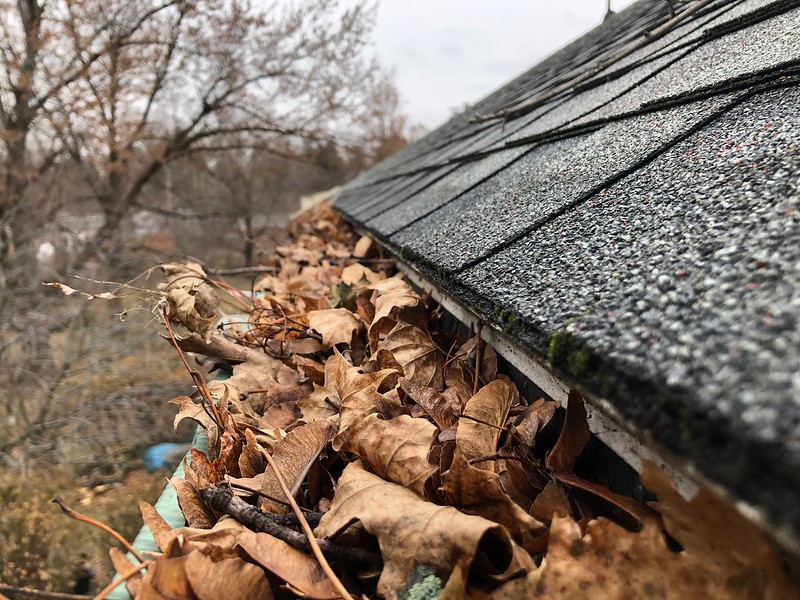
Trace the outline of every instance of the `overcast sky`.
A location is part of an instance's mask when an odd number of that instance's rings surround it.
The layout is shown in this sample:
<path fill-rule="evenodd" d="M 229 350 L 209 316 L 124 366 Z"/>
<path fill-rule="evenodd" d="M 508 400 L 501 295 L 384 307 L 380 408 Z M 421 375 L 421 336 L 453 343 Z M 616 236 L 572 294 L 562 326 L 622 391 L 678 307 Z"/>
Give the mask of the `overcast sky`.
<path fill-rule="evenodd" d="M 456 110 L 479 99 L 602 21 L 606 5 L 605 0 L 380 0 L 375 38 L 377 51 L 382 64 L 395 67 L 397 84 L 404 101 L 404 109 L 411 121 L 431 129 L 441 124 Z M 633 0 L 612 0 L 612 9 L 618 10 L 630 4 Z"/>

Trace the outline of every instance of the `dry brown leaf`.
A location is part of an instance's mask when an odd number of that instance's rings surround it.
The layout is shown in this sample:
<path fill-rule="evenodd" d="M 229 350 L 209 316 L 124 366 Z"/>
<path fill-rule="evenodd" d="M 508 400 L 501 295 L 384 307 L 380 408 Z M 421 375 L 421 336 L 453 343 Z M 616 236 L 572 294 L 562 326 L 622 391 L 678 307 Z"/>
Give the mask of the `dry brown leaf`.
<path fill-rule="evenodd" d="M 173 427 L 176 431 L 183 420 L 189 419 L 194 421 L 207 430 L 216 429 L 216 425 L 208 410 L 199 402 L 195 403 L 189 396 L 179 396 L 168 401 L 168 403 L 174 404 L 178 407 L 179 411 L 174 418 L 173 423 Z"/>
<path fill-rule="evenodd" d="M 367 256 L 375 244 L 373 240 L 369 236 L 363 235 L 356 243 L 353 249 L 352 256 L 356 258 L 363 258 Z"/>
<path fill-rule="evenodd" d="M 318 332 L 322 337 L 323 348 L 328 349 L 333 346 L 339 344 L 351 345 L 353 337 L 361 326 L 361 320 L 349 310 L 342 308 L 332 308 L 334 309 L 319 310 L 310 312 L 306 315 L 310 328 Z"/>
<path fill-rule="evenodd" d="M 418 384 L 406 378 L 400 378 L 398 383 L 408 396 L 422 408 L 434 421 L 442 432 L 455 427 L 458 422 L 457 415 L 460 411 L 461 404 L 454 406 L 452 402 L 439 393 L 433 388 Z"/>
<path fill-rule="evenodd" d="M 340 415 L 339 434 L 333 439 L 333 447 L 337 452 L 341 445 L 342 436 L 347 429 L 370 413 L 380 412 L 384 400 L 379 392 L 378 388 L 386 377 L 397 374 L 395 370 L 386 370 L 370 373 L 361 373 L 359 369 L 350 365 L 342 355 L 334 349 L 334 355 L 330 357 L 326 363 L 326 388 L 335 390 L 339 397 Z"/>
<path fill-rule="evenodd" d="M 297 355 L 292 357 L 292 358 L 298 369 L 300 371 L 315 385 L 324 385 L 324 364 L 318 360 L 314 358 Z"/>
<path fill-rule="evenodd" d="M 529 511 L 532 516 L 549 525 L 554 517 L 565 517 L 570 516 L 571 512 L 567 495 L 562 485 L 557 480 L 551 480 L 546 485 L 544 489 L 535 499 Z"/>
<path fill-rule="evenodd" d="M 389 332 L 395 325 L 398 312 L 404 308 L 412 308 L 418 306 L 420 301 L 419 297 L 399 275 L 365 286 L 365 289 L 373 291 L 371 303 L 375 306 L 374 317 L 368 329 L 368 336 L 370 348 L 375 351 L 380 336 Z"/>
<path fill-rule="evenodd" d="M 239 472 L 243 478 L 253 477 L 258 474 L 263 472 L 266 465 L 266 462 L 262 454 L 263 447 L 259 444 L 254 432 L 250 429 L 245 429 L 245 444 L 242 446 L 241 453 L 238 459 Z"/>
<path fill-rule="evenodd" d="M 264 533 L 256 533 L 245 529 L 238 537 L 238 545 L 251 559 L 308 597 L 317 600 L 326 600 L 338 598 L 339 594 L 313 557 L 290 546 L 285 542 Z"/>
<path fill-rule="evenodd" d="M 426 482 L 437 468 L 427 461 L 431 446 L 437 435 L 437 428 L 427 420 L 403 415 L 387 420 L 382 419 L 380 415 L 372 413 L 348 429 L 343 435 L 341 441 L 341 450 L 351 452 L 366 462 L 375 473 L 386 480 L 402 485 L 423 496 Z"/>
<path fill-rule="evenodd" d="M 453 405 L 463 407 L 473 394 L 474 380 L 474 375 L 467 366 L 465 362 L 461 360 L 455 360 L 448 365 L 446 369 L 445 382 L 446 389 L 441 394 Z"/>
<path fill-rule="evenodd" d="M 210 529 L 200 529 L 189 527 L 181 527 L 171 530 L 165 537 L 165 553 L 174 553 L 179 551 L 184 554 L 197 550 L 216 561 L 237 557 L 236 542 L 238 534 L 243 530 L 243 526 L 235 519 L 224 516 Z"/>
<path fill-rule="evenodd" d="M 388 333 L 385 339 L 379 342 L 376 348 L 390 351 L 400 365 L 406 378 L 418 384 L 440 390 L 444 384 L 443 372 L 444 358 L 428 333 L 419 328 L 407 323 L 398 323 Z"/>
<path fill-rule="evenodd" d="M 381 275 L 358 263 L 354 263 L 344 268 L 341 275 L 341 279 L 342 283 L 352 286 L 361 285 L 365 283 L 373 284 L 382 280 Z"/>
<path fill-rule="evenodd" d="M 584 537 L 578 524 L 568 517 L 556 518 L 552 522 L 548 551 L 539 569 L 531 572 L 524 578 L 507 583 L 492 594 L 491 599 L 538 597 L 547 599 L 622 598 L 650 598 L 682 600 L 686 598 L 732 598 L 726 594 L 720 595 L 701 574 L 687 567 L 680 558 L 669 550 L 659 528 L 651 522 L 638 533 L 632 533 L 610 521 L 602 518 L 588 523 Z"/>
<path fill-rule="evenodd" d="M 581 478 L 571 473 L 559 472 L 557 471 L 552 474 L 558 481 L 572 488 L 580 489 L 602 499 L 626 512 L 634 518 L 642 523 L 651 520 L 657 520 L 657 516 L 644 505 L 633 498 L 614 493 L 607 487 Z"/>
<path fill-rule="evenodd" d="M 285 437 L 275 446 L 272 456 L 293 496 L 297 493 L 313 462 L 317 460 L 320 453 L 328 444 L 332 438 L 336 428 L 335 423 L 329 420 L 324 421 L 315 421 L 300 426 L 287 433 Z M 273 469 L 271 467 L 266 470 L 261 490 L 268 497 L 284 499 L 284 494 Z M 274 502 L 265 497 L 260 505 L 262 509 L 270 512 L 285 513 L 289 511 L 285 505 Z"/>
<path fill-rule="evenodd" d="M 200 552 L 195 551 L 189 553 L 185 558 L 184 566 L 186 577 L 192 590 L 199 600 L 249 600 L 254 599 L 272 600 L 272 591 L 263 570 L 252 564 L 246 562 L 240 558 L 230 558 L 214 561 Z"/>
<path fill-rule="evenodd" d="M 497 574 L 505 572 L 511 564 L 513 553 L 512 544 L 504 528 L 483 518 L 465 514 L 452 507 L 439 506 L 424 500 L 408 489 L 386 481 L 364 469 L 359 462 L 348 464 L 341 477 L 330 510 L 323 517 L 316 533 L 321 538 L 333 538 L 359 520 L 365 531 L 377 537 L 384 563 L 377 589 L 379 595 L 392 599 L 397 598 L 397 590 L 404 587 L 416 567 L 427 566 L 444 582 L 462 558 L 466 559 L 465 569 Z"/>
<path fill-rule="evenodd" d="M 115 547 L 109 548 L 109 555 L 114 568 L 119 573 L 124 573 L 136 566 L 125 554 Z M 140 572 L 125 581 L 126 588 L 130 596 L 134 598 L 138 595 L 144 575 Z"/>
<path fill-rule="evenodd" d="M 193 592 L 186 573 L 186 556 L 179 556 L 175 557 L 161 556 L 148 569 L 141 582 L 139 600 L 200 600 Z"/>
<path fill-rule="evenodd" d="M 658 501 L 651 504 L 660 512 L 668 533 L 682 545 L 685 561 L 706 573 L 731 597 L 746 598 L 763 598 L 773 600 L 785 598 L 800 598 L 800 591 L 789 582 L 771 544 L 760 529 L 740 513 L 731 502 L 721 498 L 706 488 L 701 488 L 690 501 L 685 500 L 674 488 L 668 477 L 652 463 L 645 463 L 640 477 L 646 488 L 657 495 Z"/>
<path fill-rule="evenodd" d="M 536 438 L 539 433 L 554 417 L 559 406 L 558 402 L 548 401 L 540 398 L 534 402 L 514 419 L 512 432 L 514 441 L 529 449 L 534 446 Z"/>
<path fill-rule="evenodd" d="M 496 379 L 498 370 L 497 360 L 497 355 L 494 348 L 482 342 L 480 350 L 481 362 L 481 372 L 480 374 L 482 381 L 488 383 Z M 470 365 L 474 369 L 475 362 L 477 355 L 477 350 L 478 336 L 475 335 L 462 345 L 456 353 L 459 359 Z"/>
<path fill-rule="evenodd" d="M 214 397 L 219 399 L 218 405 L 225 407 L 228 402 L 235 404 L 240 402 L 243 395 L 248 395 L 254 390 L 269 390 L 260 395 L 259 401 L 264 407 L 268 407 L 285 399 L 286 394 L 291 394 L 298 388 L 302 388 L 300 374 L 280 361 L 263 354 L 263 359 L 247 361 L 234 366 L 232 376 L 225 380 L 216 380 L 209 382 L 208 389 Z"/>
<path fill-rule="evenodd" d="M 69 296 L 75 294 L 83 295 L 88 300 L 98 299 L 109 300 L 124 298 L 126 294 L 115 294 L 111 292 L 106 292 L 95 294 L 88 293 L 80 290 L 75 289 L 65 284 L 57 282 L 42 282 L 42 285 L 59 289 L 64 295 Z"/>
<path fill-rule="evenodd" d="M 307 423 L 318 420 L 326 420 L 339 413 L 338 406 L 339 401 L 338 394 L 335 390 L 316 385 L 315 384 L 314 391 L 298 402 L 297 405 L 301 412 L 303 421 Z"/>
<path fill-rule="evenodd" d="M 545 530 L 544 525 L 511 500 L 509 496 L 504 492 L 498 475 L 491 471 L 479 469 L 469 464 L 461 452 L 457 450 L 448 472 L 442 474 L 442 488 L 448 503 L 470 514 L 475 514 L 505 526 L 514 540 L 530 553 L 535 554 L 544 550 L 537 541 Z"/>
<path fill-rule="evenodd" d="M 519 394 L 515 386 L 503 377 L 494 381 L 480 389 L 466 404 L 458 425 L 456 443 L 459 449 L 466 459 L 490 456 L 497 452 L 499 439 L 508 418 L 510 408 L 519 401 Z M 494 462 L 479 462 L 477 467 L 486 470 L 494 470 Z"/>
<path fill-rule="evenodd" d="M 214 525 L 216 521 L 213 515 L 206 507 L 200 498 L 195 488 L 191 485 L 183 478 L 173 477 L 170 481 L 176 491 L 180 508 L 185 517 L 189 527 L 201 529 L 211 529 Z"/>
<path fill-rule="evenodd" d="M 576 460 L 590 440 L 591 436 L 587 421 L 587 415 L 582 396 L 578 390 L 573 389 L 569 392 L 566 418 L 562 430 L 554 447 L 547 457 L 545 463 L 548 468 L 555 472 L 572 473 Z"/>
<path fill-rule="evenodd" d="M 157 511 L 153 505 L 143 501 L 139 503 L 140 512 L 145 526 L 149 529 L 152 534 L 157 547 L 163 552 L 172 538 L 170 535 L 172 529 L 164 519 Z"/>
<path fill-rule="evenodd" d="M 219 315 L 219 301 L 215 294 L 213 289 L 206 281 L 205 273 L 199 264 L 192 262 L 184 264 L 173 263 L 160 265 L 167 282 L 159 285 L 159 289 L 165 293 L 169 306 L 169 315 L 188 329 L 198 334 L 207 340 Z"/>

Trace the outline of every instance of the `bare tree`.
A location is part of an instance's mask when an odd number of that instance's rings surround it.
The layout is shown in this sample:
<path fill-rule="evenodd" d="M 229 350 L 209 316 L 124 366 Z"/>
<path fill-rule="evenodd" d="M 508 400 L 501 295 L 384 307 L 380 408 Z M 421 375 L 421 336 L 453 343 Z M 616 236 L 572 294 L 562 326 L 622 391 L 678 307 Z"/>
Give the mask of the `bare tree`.
<path fill-rule="evenodd" d="M 290 139 L 317 139 L 334 136 L 362 104 L 376 64 L 363 58 L 373 15 L 360 4 L 344 11 L 330 0 L 319 0 L 272 15 L 263 14 L 242 0 L 225 1 L 207 0 L 188 5 L 182 4 L 145 19 L 133 9 L 122 12 L 115 29 L 128 33 L 132 22 L 143 22 L 136 33 L 118 41 L 80 77 L 61 107 L 58 128 L 62 143 L 93 185 L 105 219 L 94 244 L 112 254 L 119 250 L 117 231 L 131 208 L 145 206 L 143 192 L 166 164 L 193 154 L 234 151 L 246 147 L 268 150 Z"/>

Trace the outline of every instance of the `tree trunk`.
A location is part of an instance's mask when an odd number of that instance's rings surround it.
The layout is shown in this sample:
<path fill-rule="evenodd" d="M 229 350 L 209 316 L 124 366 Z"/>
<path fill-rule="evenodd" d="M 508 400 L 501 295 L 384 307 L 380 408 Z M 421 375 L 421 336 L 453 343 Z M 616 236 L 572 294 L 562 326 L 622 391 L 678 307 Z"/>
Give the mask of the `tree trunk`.
<path fill-rule="evenodd" d="M 243 252 L 244 255 L 245 267 L 251 267 L 253 263 L 255 244 L 255 234 L 252 215 L 248 214 L 244 219 L 245 225 L 245 240 Z"/>

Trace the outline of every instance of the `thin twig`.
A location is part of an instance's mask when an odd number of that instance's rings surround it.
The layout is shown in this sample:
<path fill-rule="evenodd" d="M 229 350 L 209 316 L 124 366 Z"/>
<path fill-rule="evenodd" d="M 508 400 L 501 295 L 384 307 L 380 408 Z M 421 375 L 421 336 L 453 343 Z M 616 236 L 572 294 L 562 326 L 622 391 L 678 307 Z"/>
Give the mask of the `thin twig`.
<path fill-rule="evenodd" d="M 226 475 L 224 480 L 231 486 L 249 492 L 289 508 L 292 508 L 289 503 L 281 499 L 276 498 L 259 490 L 238 482 L 231 480 L 230 476 Z M 299 507 L 306 513 L 306 517 L 309 522 L 314 521 L 318 523 L 323 513 L 309 510 L 303 507 Z M 280 524 L 297 524 L 296 516 L 292 515 L 270 515 L 271 517 L 288 517 L 285 523 L 282 518 L 273 519 Z"/>
<path fill-rule="evenodd" d="M 147 568 L 152 565 L 156 561 L 148 561 L 138 565 L 134 566 L 122 573 L 98 593 L 93 600 L 103 600 L 119 585 L 134 576 L 142 570 Z"/>
<path fill-rule="evenodd" d="M 254 531 L 266 533 L 285 542 L 296 549 L 307 552 L 312 549 L 307 535 L 277 523 L 265 513 L 232 494 L 227 487 L 221 485 L 216 487 L 212 486 L 201 488 L 198 492 L 203 500 L 214 510 L 228 515 Z M 327 540 L 315 540 L 322 551 L 330 557 L 373 566 L 378 566 L 382 563 L 380 555 Z"/>
<path fill-rule="evenodd" d="M 277 464 L 269 453 L 265 451 L 262 453 L 272 469 L 277 480 L 299 521 L 300 525 L 307 537 L 313 553 L 320 565 L 323 571 L 341 596 L 346 600 L 354 600 L 342 583 L 333 571 L 324 556 L 317 541 L 314 536 L 313 532 L 289 489 Z"/>
<path fill-rule="evenodd" d="M 464 414 L 459 415 L 459 419 L 465 419 L 470 420 L 489 427 L 502 431 L 506 431 L 505 427 L 501 427 L 491 423 L 489 423 L 473 416 Z"/>
<path fill-rule="evenodd" d="M 197 370 L 192 368 L 186 359 L 174 333 L 171 327 L 168 312 L 168 306 L 164 305 L 162 309 L 163 323 L 169 334 L 170 339 L 173 345 L 176 349 L 184 365 L 201 395 L 203 400 L 203 408 L 208 415 L 220 429 L 224 429 L 224 423 L 211 394 L 207 386 L 204 378 Z M 208 414 L 208 409 L 206 403 L 211 410 L 211 414 Z"/>
<path fill-rule="evenodd" d="M 517 456 L 498 453 L 494 454 L 483 456 L 473 458 L 468 460 L 468 464 L 472 465 L 477 463 L 490 461 L 497 460 L 513 460 L 521 462 L 525 462 L 523 459 Z"/>
<path fill-rule="evenodd" d="M 60 497 L 56 497 L 51 501 L 57 504 L 66 515 L 79 521 L 85 522 L 96 527 L 109 534 L 122 544 L 141 564 L 145 561 L 135 548 L 120 534 L 107 525 L 99 521 L 81 514 L 67 506 Z"/>

